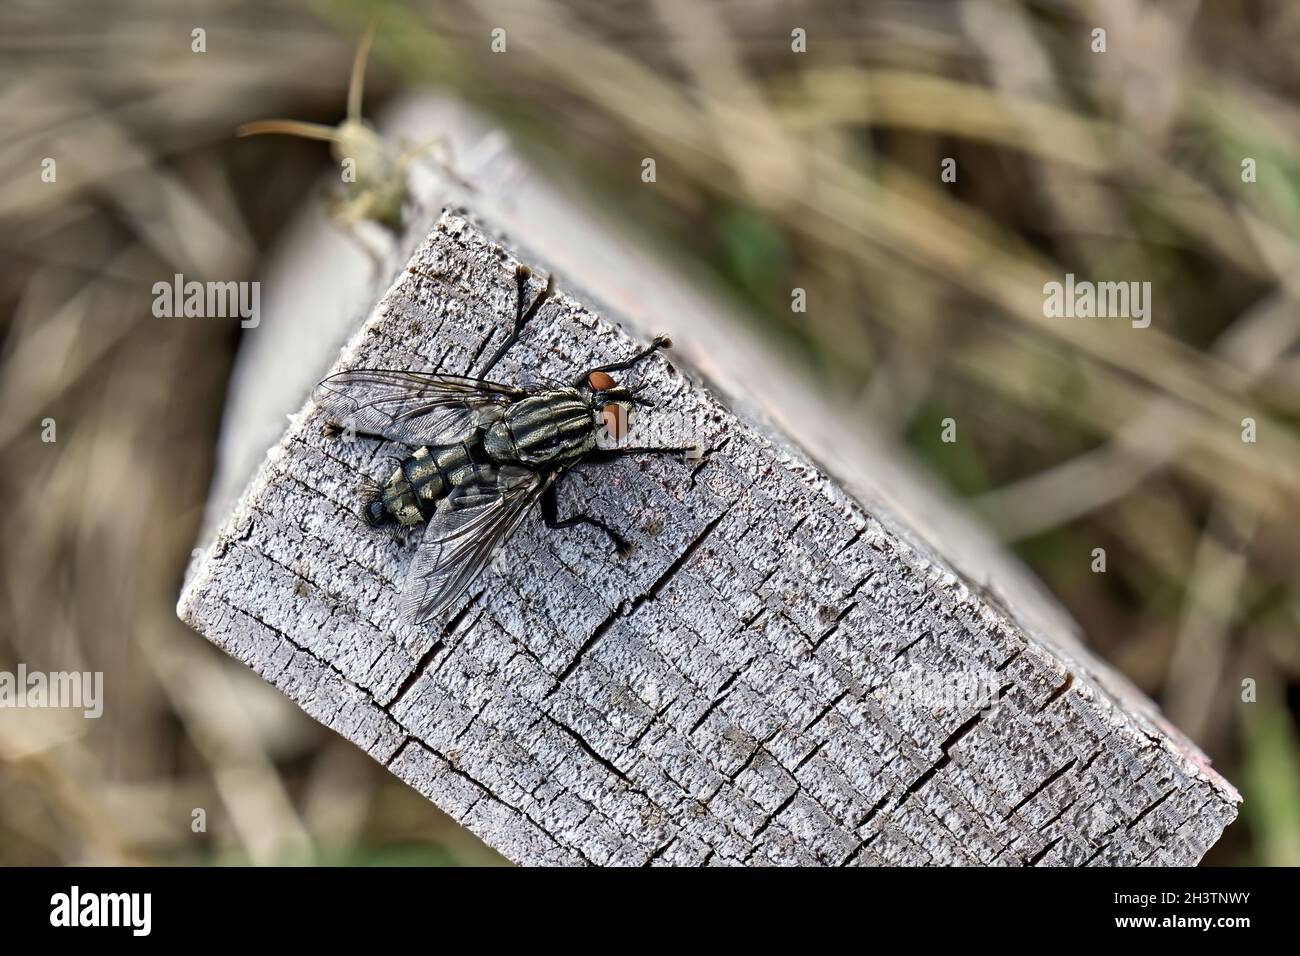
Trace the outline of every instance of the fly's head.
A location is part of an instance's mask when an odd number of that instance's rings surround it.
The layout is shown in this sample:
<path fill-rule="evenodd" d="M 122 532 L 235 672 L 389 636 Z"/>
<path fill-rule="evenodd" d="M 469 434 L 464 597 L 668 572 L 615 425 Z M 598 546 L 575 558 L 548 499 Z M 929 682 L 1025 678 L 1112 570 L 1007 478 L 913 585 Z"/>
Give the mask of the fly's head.
<path fill-rule="evenodd" d="M 602 424 L 609 436 L 617 442 L 626 436 L 631 426 L 634 409 L 638 407 L 653 407 L 653 403 L 641 397 L 638 390 L 619 384 L 607 371 L 593 370 L 586 375 L 586 385 L 589 401 L 598 424 Z"/>
<path fill-rule="evenodd" d="M 640 397 L 638 388 L 622 387 L 610 373 L 632 368 L 660 350 L 672 347 L 671 339 L 666 335 L 659 335 L 647 346 L 628 359 L 611 364 L 591 369 L 575 384 L 578 389 L 584 390 L 592 409 L 597 427 L 603 426 L 606 432 L 616 441 L 621 440 L 631 427 L 631 416 L 635 407 L 653 407 L 653 403 Z"/>

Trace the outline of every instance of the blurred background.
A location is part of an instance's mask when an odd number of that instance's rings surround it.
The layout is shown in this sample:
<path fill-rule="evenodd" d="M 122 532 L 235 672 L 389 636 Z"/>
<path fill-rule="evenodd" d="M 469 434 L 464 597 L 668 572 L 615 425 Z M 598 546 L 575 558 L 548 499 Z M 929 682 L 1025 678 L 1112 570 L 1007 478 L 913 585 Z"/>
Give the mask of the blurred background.
<path fill-rule="evenodd" d="M 11 0 L 0 7 L 0 448 L 0 669 L 103 670 L 115 704 L 96 722 L 57 712 L 0 712 L 0 863 L 492 863 L 500 858 L 353 747 L 333 735 L 175 620 L 174 601 L 200 530 L 229 372 L 243 332 L 238 324 L 153 318 L 151 286 L 161 278 L 252 280 L 295 209 L 322 201 L 317 182 L 336 168 L 324 143 L 284 137 L 234 138 L 239 124 L 276 115 L 332 125 L 343 120 L 352 55 L 369 24 L 376 27 L 365 100 L 370 116 L 397 94 L 434 88 L 485 110 L 536 167 L 581 181 L 591 197 L 725 293 L 851 421 L 901 441 L 1040 577 L 1081 623 L 1089 644 L 1152 696 L 1245 795 L 1241 816 L 1205 860 L 1214 864 L 1300 864 L 1300 43 L 1300 6 L 1286 0 L 806 3 L 759 0 L 529 0 L 429 3 Z M 1078 277 L 1152 282 L 1153 322 L 1043 318 L 1043 280 Z M 657 161 L 657 188 L 640 187 L 641 159 Z M 958 417 L 959 441 L 941 442 L 940 420 Z M 808 311 L 791 311 L 793 288 L 806 289 Z M 1093 549 L 1106 549 L 1107 573 L 1092 573 Z M 956 182 L 940 182 L 943 159 L 956 159 Z M 41 181 L 45 157 L 57 158 L 57 181 Z M 492 52 L 493 29 L 505 29 L 507 53 Z M 193 832 L 192 809 L 206 809 L 206 830 Z M 1259 440 L 1241 440 L 1249 416 Z"/>

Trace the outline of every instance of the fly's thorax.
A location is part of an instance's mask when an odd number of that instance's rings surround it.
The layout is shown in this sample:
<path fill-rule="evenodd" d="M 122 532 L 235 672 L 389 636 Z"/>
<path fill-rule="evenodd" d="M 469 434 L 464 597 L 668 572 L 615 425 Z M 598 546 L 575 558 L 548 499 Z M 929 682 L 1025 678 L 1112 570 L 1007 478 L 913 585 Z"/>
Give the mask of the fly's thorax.
<path fill-rule="evenodd" d="M 596 446 L 596 423 L 591 402 L 575 389 L 554 389 L 531 395 L 510 405 L 501 420 L 491 425 L 483 436 L 483 448 L 492 459 L 501 463 L 517 463 L 532 468 L 572 464 Z"/>

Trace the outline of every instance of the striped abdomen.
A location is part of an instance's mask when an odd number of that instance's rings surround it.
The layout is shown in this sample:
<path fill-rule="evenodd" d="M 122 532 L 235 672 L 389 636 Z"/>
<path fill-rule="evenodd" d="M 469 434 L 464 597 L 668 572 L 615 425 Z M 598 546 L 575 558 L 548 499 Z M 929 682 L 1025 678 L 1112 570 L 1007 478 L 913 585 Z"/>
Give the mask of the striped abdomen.
<path fill-rule="evenodd" d="M 467 482 L 476 476 L 481 466 L 475 463 L 469 447 L 464 442 L 453 445 L 420 448 L 410 457 L 404 460 L 384 487 L 379 498 L 371 508 L 371 520 L 382 519 L 380 509 L 403 526 L 416 526 L 431 516 L 438 502 L 454 488 Z"/>

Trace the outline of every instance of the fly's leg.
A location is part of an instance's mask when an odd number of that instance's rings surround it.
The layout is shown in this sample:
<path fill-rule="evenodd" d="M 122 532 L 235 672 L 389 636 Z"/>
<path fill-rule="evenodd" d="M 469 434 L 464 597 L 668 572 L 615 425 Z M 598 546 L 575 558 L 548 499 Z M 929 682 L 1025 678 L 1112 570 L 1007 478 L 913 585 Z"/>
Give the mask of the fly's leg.
<path fill-rule="evenodd" d="M 553 277 L 549 276 L 545 287 L 534 299 L 532 303 L 525 309 L 527 286 L 531 271 L 527 266 L 519 265 L 516 269 L 517 298 L 515 319 L 511 332 L 507 338 L 483 367 L 479 375 L 480 378 L 486 378 L 488 374 L 518 340 L 524 326 L 534 315 L 553 290 L 554 282 Z"/>
<path fill-rule="evenodd" d="M 345 435 L 349 440 L 358 439 L 367 439 L 379 441 L 390 441 L 384 436 L 377 434 L 358 431 L 338 422 L 328 421 L 321 428 L 321 435 L 326 438 L 337 438 Z"/>
<path fill-rule="evenodd" d="M 594 462 L 609 462 L 625 456 L 654 454 L 675 455 L 680 455 L 684 457 L 702 457 L 702 449 L 698 446 L 662 447 L 632 447 L 598 448 L 588 453 L 583 460 Z"/>
<path fill-rule="evenodd" d="M 477 193 L 477 187 L 457 171 L 452 143 L 446 135 L 441 135 L 405 148 L 398 158 L 398 168 L 404 176 L 411 166 L 421 159 L 427 159 L 445 176 L 467 191 Z"/>
<path fill-rule="evenodd" d="M 632 544 L 598 518 L 589 515 L 578 513 L 564 519 L 558 518 L 558 493 L 559 479 L 549 485 L 540 500 L 541 513 L 546 526 L 552 530 L 570 528 L 585 524 L 599 529 L 606 534 L 615 547 L 616 553 L 621 557 L 626 557 L 632 550 Z"/>
<path fill-rule="evenodd" d="M 564 519 L 558 518 L 558 490 L 560 482 L 570 472 L 566 471 L 550 484 L 540 498 L 540 508 L 545 525 L 551 530 L 569 528 L 584 524 L 600 529 L 614 545 L 617 555 L 625 558 L 633 549 L 633 544 L 598 518 L 587 514 L 577 513 Z M 700 451 L 698 446 L 662 447 L 646 448 L 638 447 L 603 449 L 596 449 L 588 453 L 584 460 L 590 462 L 606 462 L 630 455 L 647 454 L 698 455 Z"/>
<path fill-rule="evenodd" d="M 669 336 L 662 334 L 655 337 L 650 345 L 625 360 L 590 369 L 583 373 L 575 382 L 575 387 L 579 387 L 588 380 L 590 375 L 595 372 L 601 372 L 606 373 L 628 369 L 662 349 L 670 348 L 672 344 Z"/>
<path fill-rule="evenodd" d="M 375 242 L 380 240 L 373 240 L 366 238 L 366 234 L 356 229 L 357 221 L 345 223 L 336 220 L 332 220 L 342 235 L 367 257 L 372 277 L 378 277 L 384 269 L 384 262 L 387 250 L 376 246 Z"/>

